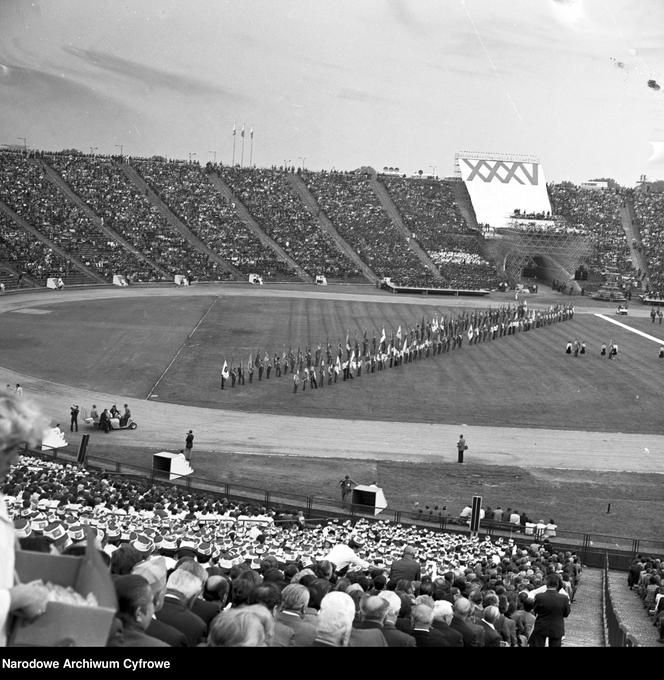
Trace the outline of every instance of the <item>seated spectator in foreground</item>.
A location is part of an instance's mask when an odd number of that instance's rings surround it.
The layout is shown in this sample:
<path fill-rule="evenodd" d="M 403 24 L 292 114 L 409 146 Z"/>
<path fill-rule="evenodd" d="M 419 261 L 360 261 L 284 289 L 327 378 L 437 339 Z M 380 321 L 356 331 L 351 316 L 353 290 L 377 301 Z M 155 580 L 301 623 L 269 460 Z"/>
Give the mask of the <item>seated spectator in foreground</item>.
<path fill-rule="evenodd" d="M 479 626 L 471 622 L 469 618 L 471 611 L 471 603 L 466 597 L 458 597 L 455 602 L 453 608 L 454 613 L 452 621 L 450 625 L 455 630 L 462 634 L 464 643 L 464 647 L 484 647 L 484 630 Z"/>
<path fill-rule="evenodd" d="M 207 647 L 269 647 L 274 633 L 275 621 L 264 605 L 255 604 L 222 611 L 211 623 L 207 643 Z"/>
<path fill-rule="evenodd" d="M 203 584 L 199 578 L 188 572 L 181 569 L 175 569 L 168 578 L 163 607 L 156 615 L 159 620 L 176 628 L 184 634 L 187 640 L 188 646 L 193 647 L 204 641 L 207 633 L 207 626 L 203 620 L 191 610 L 191 606 L 202 591 Z"/>
<path fill-rule="evenodd" d="M 295 633 L 293 629 L 281 622 L 276 620 L 275 615 L 281 602 L 281 592 L 276 584 L 268 582 L 263 582 L 254 586 L 251 591 L 248 598 L 248 605 L 258 604 L 264 606 L 274 620 L 273 634 L 268 646 L 273 647 L 294 647 Z"/>
<path fill-rule="evenodd" d="M 118 604 L 118 608 L 116 616 L 117 628 L 111 635 L 107 647 L 169 647 L 167 643 L 149 635 L 145 632 L 152 620 L 154 613 L 154 604 L 152 591 L 146 579 L 135 574 L 114 577 L 114 583 Z"/>
<path fill-rule="evenodd" d="M 393 591 L 387 590 L 383 590 L 377 596 L 387 602 L 388 606 L 383 624 L 382 632 L 389 647 L 412 647 L 416 646 L 415 638 L 411 635 L 400 630 L 396 627 L 396 623 L 402 604 L 401 598 Z"/>
<path fill-rule="evenodd" d="M 160 611 L 163 606 L 167 580 L 167 570 L 164 556 L 154 556 L 134 566 L 132 574 L 142 576 L 150 586 L 153 600 L 154 612 Z M 173 647 L 187 647 L 187 640 L 184 634 L 178 629 L 159 620 L 154 614 L 145 631 L 149 636 L 159 639 Z"/>
<path fill-rule="evenodd" d="M 432 607 L 424 603 L 419 603 L 414 606 L 412 610 L 413 636 L 415 638 L 417 647 L 447 647 L 446 642 L 442 635 L 432 628 L 434 612 Z"/>
<path fill-rule="evenodd" d="M 322 599 L 317 621 L 315 639 L 311 647 L 344 647 L 348 646 L 352 630 L 352 626 L 355 615 L 355 605 L 351 597 L 345 593 L 338 591 L 331 591 Z"/>
<path fill-rule="evenodd" d="M 387 612 L 389 606 L 387 602 L 378 596 L 365 595 L 361 597 L 359 605 L 359 620 L 355 621 L 349 644 L 350 647 L 383 647 L 388 646 L 386 639 L 382 632 L 384 622 Z"/>
<path fill-rule="evenodd" d="M 290 584 L 281 591 L 281 602 L 275 617 L 276 621 L 285 625 L 292 629 L 294 633 L 293 646 L 303 647 L 312 645 L 316 636 L 316 629 L 313 624 L 304 620 L 304 614 L 310 599 L 310 591 L 301 584 Z"/>
<path fill-rule="evenodd" d="M 463 647 L 463 635 L 458 631 L 452 629 L 450 625 L 454 615 L 452 602 L 442 599 L 434 601 L 432 629 L 440 633 L 445 642 L 447 647 Z"/>

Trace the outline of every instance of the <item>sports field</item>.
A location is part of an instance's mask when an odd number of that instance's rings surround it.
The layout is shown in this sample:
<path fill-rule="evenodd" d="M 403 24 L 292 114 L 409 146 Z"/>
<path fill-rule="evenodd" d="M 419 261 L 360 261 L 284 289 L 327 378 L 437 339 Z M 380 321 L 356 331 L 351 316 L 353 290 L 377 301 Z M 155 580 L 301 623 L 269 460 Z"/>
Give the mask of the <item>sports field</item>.
<path fill-rule="evenodd" d="M 436 313 L 447 317 L 465 309 L 463 303 L 428 305 L 374 301 L 205 295 L 187 298 L 130 298 L 123 300 L 89 300 L 58 304 L 43 314 L 10 313 L 3 315 L 0 340 L 3 366 L 59 382 L 127 397 L 214 408 L 303 416 L 517 427 L 664 434 L 660 394 L 664 361 L 657 358 L 658 344 L 590 314 L 577 314 L 573 320 L 470 346 L 466 338 L 461 349 L 380 372 L 295 395 L 290 375 L 259 380 L 255 370 L 253 383 L 220 390 L 220 370 L 223 363 L 247 366 L 248 358 L 302 348 L 332 345 L 333 355 L 346 338 L 361 340 L 366 329 L 368 339 L 415 326 Z M 648 318 L 619 317 L 621 323 L 649 332 L 660 331 Z M 613 338 L 619 345 L 619 358 L 613 362 L 600 355 L 600 344 Z M 568 340 L 585 340 L 588 354 L 574 358 L 563 351 Z M 514 304 L 512 299 L 468 301 L 467 309 Z"/>
<path fill-rule="evenodd" d="M 554 517 L 561 528 L 644 538 L 660 538 L 663 507 L 664 440 L 659 388 L 664 361 L 657 358 L 659 336 L 664 346 L 664 328 L 650 322 L 647 309 L 634 305 L 629 317 L 615 317 L 614 307 L 580 299 L 574 320 L 472 346 L 410 364 L 293 395 L 290 375 L 245 385 L 219 390 L 222 361 L 246 364 L 250 355 L 305 349 L 357 339 L 415 325 L 435 314 L 446 316 L 467 309 L 514 304 L 513 297 L 493 294 L 484 299 L 399 297 L 385 295 L 371 288 L 267 287 L 263 289 L 201 286 L 183 289 L 88 290 L 5 297 L 0 303 L 0 380 L 18 382 L 67 430 L 69 404 L 108 406 L 128 402 L 140 428 L 133 432 L 91 433 L 90 452 L 150 466 L 152 452 L 180 449 L 185 429 L 195 428 L 195 475 L 334 499 L 337 479 L 345 470 L 360 482 L 378 481 L 391 503 L 408 506 L 415 500 L 460 510 L 474 493 L 483 496 L 485 504 L 517 507 L 532 516 Z M 454 441 L 462 430 L 472 446 L 462 469 L 453 459 Z M 586 342 L 588 354 L 576 357 L 564 354 L 565 343 L 576 338 Z M 616 361 L 599 356 L 599 346 L 613 338 L 620 347 Z M 528 299 L 530 307 L 571 300 L 552 293 Z M 67 436 L 74 451 L 83 430 Z M 655 341 L 629 331 L 630 327 L 653 336 Z M 597 312 L 629 327 L 615 326 Z"/>

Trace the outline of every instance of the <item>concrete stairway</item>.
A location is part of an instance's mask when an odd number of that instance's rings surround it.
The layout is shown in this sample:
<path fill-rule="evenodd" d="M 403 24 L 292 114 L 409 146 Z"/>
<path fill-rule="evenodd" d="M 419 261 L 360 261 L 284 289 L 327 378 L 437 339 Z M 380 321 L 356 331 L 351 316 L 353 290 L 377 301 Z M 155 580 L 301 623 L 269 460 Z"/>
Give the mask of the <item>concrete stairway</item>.
<path fill-rule="evenodd" d="M 415 239 L 412 238 L 412 234 L 408 229 L 404 223 L 401 215 L 384 184 L 375 176 L 375 175 L 370 178 L 370 184 L 376 196 L 387 214 L 393 223 L 403 235 L 410 249 L 418 258 L 425 268 L 427 268 L 434 276 L 435 280 L 443 281 L 439 270 L 428 255 Z"/>
<path fill-rule="evenodd" d="M 300 176 L 296 173 L 288 173 L 287 176 L 288 181 L 299 196 L 305 206 L 318 222 L 323 230 L 329 234 L 336 244 L 338 248 L 362 273 L 370 282 L 377 283 L 380 279 L 367 264 L 361 259 L 357 253 L 340 235 L 327 215 L 322 211 L 317 202 Z"/>
<path fill-rule="evenodd" d="M 119 244 L 124 248 L 134 254 L 139 260 L 144 262 L 160 274 L 165 278 L 170 278 L 170 274 L 145 255 L 125 239 L 118 233 L 104 224 L 104 220 L 98 216 L 82 198 L 76 194 L 59 173 L 53 168 L 43 159 L 37 159 L 48 180 L 85 214 L 95 226 L 111 240 Z"/>
<path fill-rule="evenodd" d="M 86 279 L 91 279 L 95 282 L 103 284 L 110 283 L 99 274 L 85 265 L 79 258 L 67 252 L 48 238 L 16 213 L 2 201 L 0 201 L 0 211 L 26 231 L 34 236 L 37 240 L 41 241 L 64 259 L 69 261 L 81 272 L 86 275 Z"/>
<path fill-rule="evenodd" d="M 470 196 L 464 183 L 460 180 L 450 181 L 454 195 L 455 202 L 459 208 L 460 212 L 470 230 L 479 230 L 479 228 L 475 213 Z"/>
<path fill-rule="evenodd" d="M 237 268 L 214 251 L 188 228 L 182 221 L 147 183 L 139 173 L 128 163 L 120 163 L 119 167 L 138 189 L 159 211 L 173 229 L 181 234 L 184 239 L 195 249 L 207 255 L 211 261 L 215 262 L 225 271 L 229 273 L 236 279 L 244 279 L 243 275 Z"/>
<path fill-rule="evenodd" d="M 286 263 L 296 274 L 303 281 L 309 283 L 313 283 L 313 279 L 279 244 L 266 234 L 245 206 L 233 192 L 229 186 L 225 183 L 217 173 L 206 173 L 205 175 L 210 183 L 235 209 L 238 215 L 248 228 L 252 231 L 265 247 L 273 251 L 281 261 Z"/>
<path fill-rule="evenodd" d="M 604 636 L 602 602 L 602 569 L 584 567 L 571 608 L 571 612 L 565 623 L 565 636 L 563 642 L 563 647 L 605 647 Z"/>
<path fill-rule="evenodd" d="M 17 283 L 19 271 L 17 270 L 15 262 L 0 261 L 0 282 L 4 283 L 6 287 L 6 290 L 14 289 L 18 289 Z M 41 283 L 31 277 L 24 274 L 22 278 L 22 283 L 21 287 L 32 288 L 40 287 Z"/>

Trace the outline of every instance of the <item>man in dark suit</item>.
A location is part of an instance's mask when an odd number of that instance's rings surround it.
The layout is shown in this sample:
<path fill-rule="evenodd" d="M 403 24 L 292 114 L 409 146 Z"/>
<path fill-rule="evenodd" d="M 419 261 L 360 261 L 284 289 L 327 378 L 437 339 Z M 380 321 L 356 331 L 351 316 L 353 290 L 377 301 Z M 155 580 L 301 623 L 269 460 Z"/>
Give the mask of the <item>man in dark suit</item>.
<path fill-rule="evenodd" d="M 553 573 L 546 576 L 545 582 L 546 586 L 546 591 L 536 595 L 533 612 L 536 616 L 534 628 L 529 640 L 529 647 L 544 647 L 547 637 L 549 642 L 549 647 L 561 647 L 564 634 L 564 619 L 570 614 L 570 606 L 569 597 L 565 594 L 558 592 L 561 584 L 558 574 Z"/>
<path fill-rule="evenodd" d="M 415 639 L 417 647 L 447 647 L 448 645 L 442 635 L 436 630 L 432 628 L 434 613 L 434 609 L 427 604 L 418 604 L 413 607 L 411 615 L 413 623 L 413 630 L 412 635 Z"/>
<path fill-rule="evenodd" d="M 499 647 L 503 646 L 503 639 L 501 634 L 496 629 L 496 624 L 500 615 L 500 612 L 498 607 L 494 605 L 489 605 L 484 608 L 483 616 L 479 624 L 484 628 L 485 640 L 485 647 Z"/>
<path fill-rule="evenodd" d="M 470 615 L 472 606 L 469 600 L 463 597 L 457 597 L 453 609 L 454 613 L 450 627 L 462 634 L 464 647 L 484 647 L 484 629 L 480 626 L 472 623 L 467 619 Z"/>
<path fill-rule="evenodd" d="M 389 606 L 385 600 L 377 596 L 365 595 L 360 601 L 360 621 L 354 623 L 349 642 L 349 646 L 375 647 L 388 646 L 387 640 L 383 634 L 383 625 Z"/>
<path fill-rule="evenodd" d="M 442 635 L 447 647 L 463 647 L 463 636 L 459 631 L 452 629 L 450 625 L 453 618 L 453 604 L 447 600 L 436 600 L 434 604 L 434 615 L 432 628 Z"/>
<path fill-rule="evenodd" d="M 401 630 L 396 627 L 396 621 L 399 616 L 402 605 L 402 599 L 393 591 L 383 590 L 377 595 L 388 603 L 388 607 L 383 625 L 382 631 L 389 647 L 415 647 L 416 643 L 413 636 Z"/>
<path fill-rule="evenodd" d="M 395 581 L 402 579 L 406 579 L 410 581 L 419 581 L 421 577 L 421 567 L 419 562 L 415 557 L 416 551 L 414 547 L 406 545 L 403 550 L 403 558 L 392 563 L 389 575 L 389 579 Z"/>
<path fill-rule="evenodd" d="M 316 636 L 316 627 L 311 623 L 304 621 L 304 612 L 309 603 L 310 593 L 308 589 L 300 583 L 286 585 L 281 594 L 281 602 L 275 615 L 275 620 L 287 626 L 293 630 L 295 635 L 293 645 L 299 647 L 312 646 Z"/>
<path fill-rule="evenodd" d="M 204 641 L 207 634 L 207 626 L 203 620 L 191 611 L 191 606 L 202 591 L 203 585 L 200 579 L 194 575 L 181 569 L 175 569 L 168 578 L 166 592 L 162 609 L 156 613 L 157 619 L 181 631 L 187 639 L 188 646 L 193 647 Z"/>

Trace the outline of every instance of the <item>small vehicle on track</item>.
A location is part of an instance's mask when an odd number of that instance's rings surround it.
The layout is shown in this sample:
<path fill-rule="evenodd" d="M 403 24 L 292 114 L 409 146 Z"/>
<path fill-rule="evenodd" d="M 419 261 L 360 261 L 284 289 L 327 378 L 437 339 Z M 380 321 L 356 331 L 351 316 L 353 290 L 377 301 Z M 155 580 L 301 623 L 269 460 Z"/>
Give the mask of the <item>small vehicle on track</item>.
<path fill-rule="evenodd" d="M 115 430 L 128 429 L 133 430 L 137 428 L 137 423 L 130 417 L 127 421 L 120 424 L 121 419 L 116 417 L 117 418 L 110 418 L 109 423 L 109 430 Z M 91 427 L 98 429 L 100 429 L 100 420 L 89 417 L 84 419 L 84 422 Z"/>
<path fill-rule="evenodd" d="M 616 310 L 616 314 L 619 315 L 628 315 L 628 309 L 627 307 L 623 305 L 619 305 Z"/>

